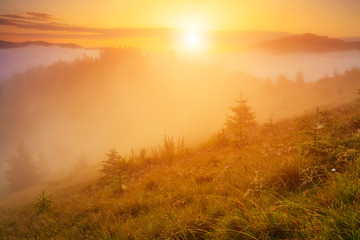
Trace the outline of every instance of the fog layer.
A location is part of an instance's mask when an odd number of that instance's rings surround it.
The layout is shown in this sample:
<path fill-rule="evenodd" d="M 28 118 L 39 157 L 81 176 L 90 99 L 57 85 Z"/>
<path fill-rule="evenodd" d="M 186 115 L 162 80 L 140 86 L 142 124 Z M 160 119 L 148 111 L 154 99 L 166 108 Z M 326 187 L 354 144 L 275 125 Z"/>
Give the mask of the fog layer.
<path fill-rule="evenodd" d="M 330 75 L 335 71 L 342 73 L 349 69 L 356 67 L 356 68 L 360 68 L 360 51 L 346 51 L 338 52 L 293 54 L 285 55 L 275 55 L 259 52 L 248 52 L 229 54 L 222 54 L 210 59 L 215 59 L 220 63 L 225 65 L 228 70 L 242 71 L 258 78 L 270 78 L 274 80 L 281 74 L 285 75 L 289 78 L 294 78 L 300 70 L 305 76 L 305 82 L 315 81 L 327 74 Z"/>
<path fill-rule="evenodd" d="M 0 74 L 0 81 L 7 78 L 11 77 L 14 73 L 18 73 L 37 66 L 42 65 L 46 66 L 54 63 L 58 61 L 65 61 L 69 62 L 84 55 L 95 57 L 98 57 L 99 53 L 99 50 L 91 50 L 79 48 L 78 49 L 58 47 L 59 46 L 44 47 L 46 46 L 28 46 L 28 47 L 4 49 L 0 49 L 0 65 L 1 69 Z"/>
<path fill-rule="evenodd" d="M 59 62 L 47 67 L 38 67 L 21 74 L 16 75 L 0 84 L 0 124 L 1 128 L 0 153 L 2 169 L 6 169 L 6 160 L 13 156 L 20 142 L 30 150 L 34 162 L 47 173 L 57 172 L 73 169 L 84 154 L 90 162 L 100 162 L 108 150 L 114 147 L 124 154 L 128 153 L 131 148 L 152 147 L 161 143 L 164 134 L 176 137 L 184 135 L 187 145 L 201 142 L 219 130 L 223 125 L 230 108 L 239 97 L 241 91 L 248 100 L 248 103 L 256 113 L 258 121 L 265 122 L 270 118 L 274 120 L 302 113 L 307 108 L 329 104 L 336 104 L 354 99 L 360 86 L 360 71 L 356 69 L 348 70 L 341 76 L 337 71 L 315 82 L 306 83 L 312 72 L 304 72 L 304 76 L 281 76 L 272 81 L 259 79 L 238 71 L 229 71 L 226 65 L 179 58 L 173 54 L 146 54 L 140 51 L 131 49 L 111 49 L 102 52 L 99 58 L 84 57 L 71 63 Z M 269 69 L 280 74 L 289 71 L 290 66 L 301 65 L 290 58 L 285 65 L 273 65 L 274 69 L 266 66 L 272 62 L 245 61 L 244 57 L 242 61 L 231 60 L 235 67 L 236 63 L 253 66 L 254 75 L 268 76 L 261 69 Z M 304 57 L 304 62 L 313 60 Z M 321 68 L 322 61 L 317 64 Z"/>

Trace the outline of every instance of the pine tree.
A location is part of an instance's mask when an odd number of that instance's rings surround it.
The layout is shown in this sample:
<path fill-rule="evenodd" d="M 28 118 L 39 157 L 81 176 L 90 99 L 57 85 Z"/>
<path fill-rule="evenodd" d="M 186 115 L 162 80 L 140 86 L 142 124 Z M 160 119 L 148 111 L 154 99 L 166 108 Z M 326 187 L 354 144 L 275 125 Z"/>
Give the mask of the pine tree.
<path fill-rule="evenodd" d="M 8 161 L 9 167 L 6 173 L 6 178 L 9 183 L 10 191 L 16 191 L 24 189 L 38 182 L 40 178 L 36 168 L 32 161 L 30 153 L 23 145 L 19 145 L 16 155 Z"/>
<path fill-rule="evenodd" d="M 109 185 L 113 192 L 118 192 L 122 190 L 123 183 L 126 176 L 126 172 L 128 169 L 129 165 L 121 155 L 114 149 L 112 149 L 107 155 L 107 159 L 103 162 L 103 166 L 101 170 L 103 174 L 103 181 Z"/>
<path fill-rule="evenodd" d="M 120 174 L 120 170 L 119 168 L 122 162 L 124 162 L 124 160 L 122 156 L 114 149 L 113 149 L 107 154 L 107 158 L 104 162 L 103 160 L 103 167 L 101 170 L 101 172 L 105 174 L 106 177 L 112 177 L 116 176 Z"/>
<path fill-rule="evenodd" d="M 36 213 L 39 214 L 47 211 L 52 205 L 52 201 L 50 196 L 43 190 L 41 194 L 39 196 L 34 206 Z"/>
<path fill-rule="evenodd" d="M 239 146 L 245 145 L 249 143 L 251 138 L 254 134 L 254 131 L 257 125 L 255 118 L 255 113 L 251 111 L 251 108 L 247 105 L 247 101 L 244 99 L 243 94 L 241 94 L 236 106 L 231 108 L 233 114 L 228 117 L 226 124 L 227 130 L 229 130 L 232 140 L 232 142 Z"/>

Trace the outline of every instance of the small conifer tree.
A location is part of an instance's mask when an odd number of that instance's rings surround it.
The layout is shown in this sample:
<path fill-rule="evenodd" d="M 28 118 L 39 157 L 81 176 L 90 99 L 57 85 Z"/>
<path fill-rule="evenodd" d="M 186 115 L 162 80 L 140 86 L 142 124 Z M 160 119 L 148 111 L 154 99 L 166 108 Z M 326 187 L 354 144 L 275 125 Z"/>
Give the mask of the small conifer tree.
<path fill-rule="evenodd" d="M 52 205 L 52 201 L 50 196 L 43 190 L 41 194 L 39 196 L 34 206 L 36 213 L 39 214 L 46 212 Z"/>
<path fill-rule="evenodd" d="M 112 189 L 115 192 L 121 189 L 121 186 L 123 183 L 125 175 L 126 167 L 128 165 L 123 157 L 114 149 L 112 149 L 107 155 L 107 159 L 103 162 L 103 166 L 101 170 L 102 173 L 104 174 L 103 179 Z"/>
<path fill-rule="evenodd" d="M 101 171 L 105 176 L 106 177 L 113 177 L 120 174 L 120 168 L 119 168 L 121 164 L 124 160 L 122 156 L 114 149 L 111 149 L 107 155 L 107 158 L 104 162 L 103 160 L 103 165 Z"/>
<path fill-rule="evenodd" d="M 236 106 L 231 108 L 233 114 L 227 118 L 226 126 L 230 133 L 232 141 L 235 145 L 240 146 L 245 145 L 249 143 L 252 136 L 257 125 L 255 118 L 255 113 L 251 111 L 251 108 L 247 105 L 247 101 L 244 99 L 243 94 L 241 94 Z"/>

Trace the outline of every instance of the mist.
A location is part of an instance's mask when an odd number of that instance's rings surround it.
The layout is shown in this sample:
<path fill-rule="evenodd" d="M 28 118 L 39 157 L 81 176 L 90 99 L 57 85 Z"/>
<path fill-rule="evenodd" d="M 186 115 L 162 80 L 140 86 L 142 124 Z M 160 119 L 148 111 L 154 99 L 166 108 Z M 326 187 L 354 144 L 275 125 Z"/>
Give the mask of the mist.
<path fill-rule="evenodd" d="M 20 73 L 32 68 L 40 65 L 47 66 L 52 64 L 58 61 L 64 61 L 69 62 L 81 57 L 85 55 L 93 57 L 99 57 L 99 50 L 94 49 L 90 49 L 76 48 L 78 49 L 60 47 L 56 46 L 28 46 L 26 47 L 18 48 L 0 49 L 0 64 L 1 68 L 0 75 L 0 81 L 6 79 L 10 77 L 16 73 Z"/>
<path fill-rule="evenodd" d="M 71 62 L 57 62 L 48 66 L 35 67 L 1 82 L 0 89 L 0 112 L 1 138 L 0 142 L 1 168 L 5 170 L 7 165 L 6 161 L 14 155 L 19 144 L 25 145 L 38 169 L 50 176 L 61 176 L 74 170 L 84 155 L 87 162 L 92 164 L 101 162 L 109 149 L 116 148 L 124 155 L 129 155 L 132 149 L 138 151 L 143 148 L 157 147 L 163 140 L 163 136 L 184 137 L 187 146 L 194 146 L 207 140 L 223 127 L 230 108 L 242 92 L 255 112 L 259 122 L 265 122 L 271 119 L 276 120 L 299 114 L 312 107 L 349 101 L 356 98 L 356 90 L 360 87 L 359 82 L 355 80 L 360 74 L 358 69 L 350 69 L 356 62 L 356 53 L 343 53 L 278 57 L 259 55 L 237 55 L 208 59 L 191 54 L 180 56 L 173 53 L 147 53 L 136 49 L 123 48 L 103 50 L 98 58 L 84 56 Z M 300 69 L 304 74 L 304 79 L 296 80 L 296 74 Z M 337 57 L 348 64 L 337 65 Z M 334 74 L 334 64 L 338 70 Z M 323 77 L 316 82 L 315 77 Z M 289 76 L 277 77 L 282 74 Z"/>
<path fill-rule="evenodd" d="M 265 53 L 260 51 L 244 52 L 242 52 L 225 54 L 209 57 L 220 64 L 222 64 L 230 71 L 240 71 L 245 72 L 254 77 L 263 79 L 270 78 L 274 82 L 279 75 L 284 75 L 291 79 L 295 78 L 295 77 L 300 70 L 304 74 L 306 83 L 318 80 L 326 75 L 330 76 L 336 71 L 339 73 L 343 73 L 347 70 L 360 67 L 360 51 L 347 51 L 337 52 L 315 53 L 301 53 L 285 55 L 276 55 Z"/>

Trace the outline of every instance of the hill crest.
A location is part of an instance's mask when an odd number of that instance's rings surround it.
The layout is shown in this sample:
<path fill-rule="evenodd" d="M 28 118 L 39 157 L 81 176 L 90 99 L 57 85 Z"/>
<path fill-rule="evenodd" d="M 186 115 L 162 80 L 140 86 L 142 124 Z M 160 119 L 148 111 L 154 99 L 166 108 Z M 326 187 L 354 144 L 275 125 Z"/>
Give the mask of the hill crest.
<path fill-rule="evenodd" d="M 331 38 L 326 36 L 320 36 L 310 33 L 307 33 L 299 35 L 285 37 L 274 40 L 265 41 L 251 46 L 246 49 L 246 51 L 263 51 L 271 54 L 280 55 L 284 54 L 305 53 L 315 53 L 334 52 L 341 51 L 360 50 L 360 41 L 350 42 L 335 38 Z"/>

